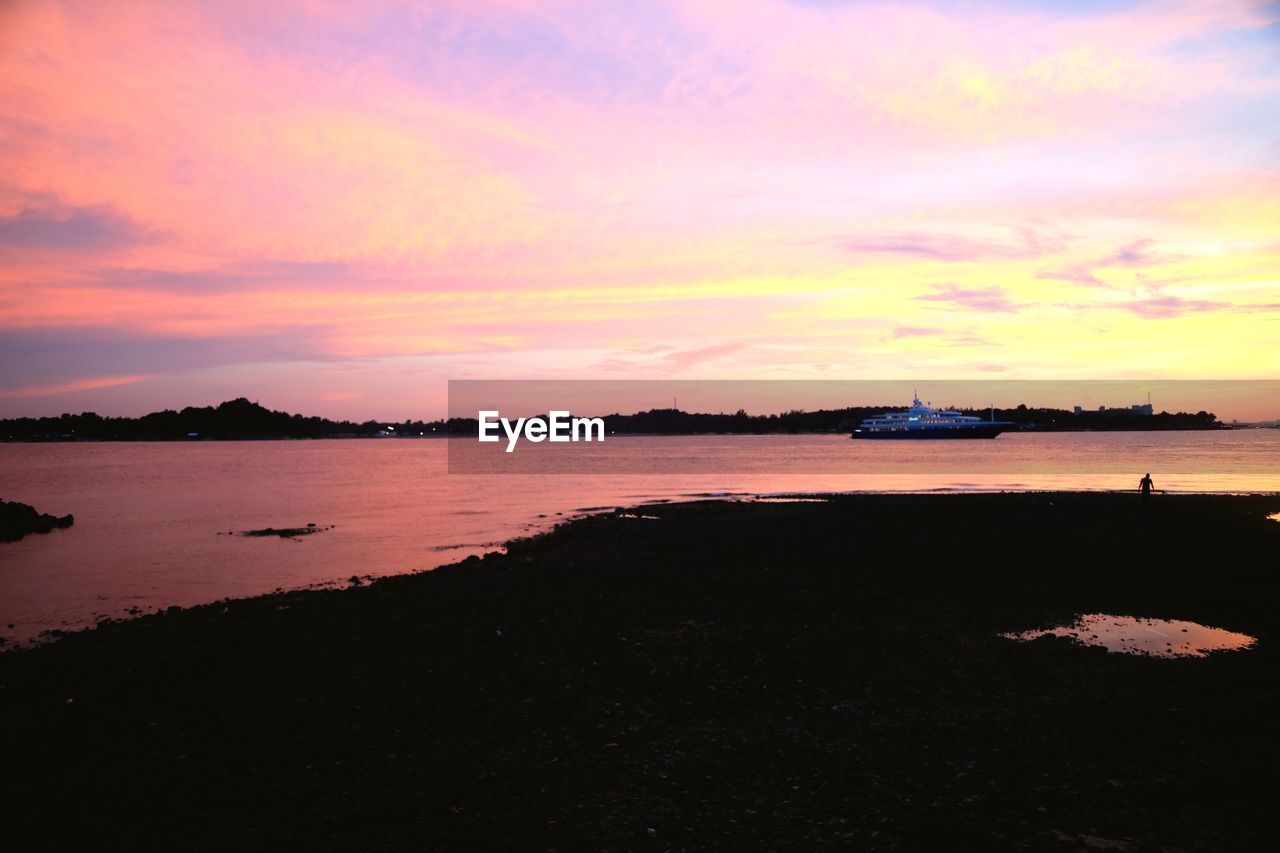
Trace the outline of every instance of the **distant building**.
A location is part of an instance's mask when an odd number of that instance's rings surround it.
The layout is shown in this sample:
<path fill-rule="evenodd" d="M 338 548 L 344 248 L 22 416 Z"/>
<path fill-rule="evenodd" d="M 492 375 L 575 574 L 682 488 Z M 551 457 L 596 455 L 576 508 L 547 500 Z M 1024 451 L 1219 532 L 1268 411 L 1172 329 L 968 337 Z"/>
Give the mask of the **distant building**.
<path fill-rule="evenodd" d="M 1097 412 L 1101 414 L 1134 414 L 1148 416 L 1153 415 L 1153 405 L 1149 402 L 1141 404 L 1133 404 L 1128 407 L 1113 407 L 1099 406 Z M 1081 415 L 1083 412 L 1081 405 L 1076 405 L 1073 412 L 1077 415 Z"/>

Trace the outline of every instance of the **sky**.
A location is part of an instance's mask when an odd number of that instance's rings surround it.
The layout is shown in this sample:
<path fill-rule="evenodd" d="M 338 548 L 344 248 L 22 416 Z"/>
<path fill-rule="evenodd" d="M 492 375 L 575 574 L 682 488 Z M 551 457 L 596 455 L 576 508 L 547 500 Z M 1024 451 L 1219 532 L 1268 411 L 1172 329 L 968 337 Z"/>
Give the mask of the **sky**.
<path fill-rule="evenodd" d="M 447 379 L 1280 379 L 1280 3 L 1233 0 L 1134 2 L 842 2 L 835 0 L 308 2 L 43 2 L 0 3 L 0 417 L 86 411 L 131 415 L 246 396 L 274 408 L 342 418 L 432 418 L 444 414 Z M 1225 408 L 1227 416 L 1280 418 L 1280 412 Z"/>

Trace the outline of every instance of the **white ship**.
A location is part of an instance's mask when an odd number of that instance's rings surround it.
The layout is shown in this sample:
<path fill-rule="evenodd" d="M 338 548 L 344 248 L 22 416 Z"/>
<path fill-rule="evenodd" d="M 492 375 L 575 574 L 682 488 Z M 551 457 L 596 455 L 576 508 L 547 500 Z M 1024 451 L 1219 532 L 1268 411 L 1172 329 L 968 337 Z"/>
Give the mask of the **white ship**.
<path fill-rule="evenodd" d="M 936 409 L 920 401 L 917 394 L 908 410 L 888 413 L 865 419 L 859 427 L 854 430 L 851 437 L 855 439 L 939 439 L 994 438 L 1002 432 L 1015 427 L 1013 422 L 995 421 L 993 408 L 992 419 L 988 420 L 954 411 Z"/>

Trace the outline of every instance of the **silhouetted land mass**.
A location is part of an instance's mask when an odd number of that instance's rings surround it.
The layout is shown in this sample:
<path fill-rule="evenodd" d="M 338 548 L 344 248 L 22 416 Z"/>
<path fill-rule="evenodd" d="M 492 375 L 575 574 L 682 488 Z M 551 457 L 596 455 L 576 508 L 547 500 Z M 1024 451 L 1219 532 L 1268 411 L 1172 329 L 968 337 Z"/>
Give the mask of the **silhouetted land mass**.
<path fill-rule="evenodd" d="M 374 436 L 387 430 L 387 422 L 369 421 L 360 424 L 270 410 L 243 397 L 212 407 L 187 407 L 180 411 L 166 410 L 136 418 L 99 416 L 95 413 L 67 414 L 57 417 L 12 419 L 0 421 L 0 437 L 19 440 L 165 440 L 188 439 L 310 438 Z M 419 422 L 411 422 L 404 427 L 430 428 Z"/>
<path fill-rule="evenodd" d="M 0 420 L 0 439 L 22 441 L 94 440 L 146 440 L 383 437 L 476 436 L 479 423 L 473 417 L 431 421 L 338 421 L 271 410 L 242 397 L 211 407 L 165 410 L 137 418 L 100 416 L 92 412 L 51 417 Z M 690 413 L 674 409 L 658 409 L 626 415 L 616 413 L 603 416 L 608 434 L 745 434 L 849 432 L 865 418 L 901 407 L 866 406 L 808 412 L 796 411 L 770 415 Z M 1022 428 L 1046 431 L 1093 430 L 1190 430 L 1227 428 L 1211 413 L 1161 413 L 1145 416 L 1123 411 L 1074 413 L 1066 410 L 1020 407 L 994 410 L 997 419 L 1018 423 Z M 970 414 L 989 418 L 992 410 L 960 410 Z"/>
<path fill-rule="evenodd" d="M 750 415 L 741 410 L 733 414 L 709 414 L 689 413 L 673 409 L 660 409 L 628 415 L 612 414 L 604 417 L 607 432 L 640 434 L 737 433 L 741 434 L 850 432 L 866 418 L 902 408 L 898 406 L 863 406 L 831 410 L 797 411 L 767 415 Z M 1020 405 L 1014 409 L 994 409 L 995 419 L 1013 422 L 1022 428 L 1044 431 L 1107 430 L 1177 430 L 1225 428 L 1213 413 L 1202 411 L 1195 413 L 1161 413 L 1145 416 L 1127 412 L 1083 412 L 1079 414 L 1066 410 L 1035 408 Z M 986 419 L 991 417 L 992 409 L 960 409 L 956 411 Z"/>
<path fill-rule="evenodd" d="M 74 522 L 74 517 L 70 514 L 60 517 L 40 512 L 33 507 L 24 503 L 0 501 L 0 542 L 16 541 L 31 533 L 48 533 L 55 529 L 70 527 Z"/>
<path fill-rule="evenodd" d="M 1280 497 L 994 494 L 846 496 L 823 503 L 702 503 L 644 506 L 638 519 L 615 513 L 581 520 L 487 558 L 340 591 L 292 592 L 109 623 L 43 647 L 0 654 L 0 791 L 9 849 L 74 849 L 118 842 L 135 849 L 1037 850 L 1230 851 L 1270 849 L 1275 839 L 1280 683 L 1280 523 Z M 1255 649 L 1173 660 L 1118 655 L 1055 637 L 1017 644 L 999 634 L 1062 624 L 1081 612 L 1183 618 L 1255 635 Z"/>

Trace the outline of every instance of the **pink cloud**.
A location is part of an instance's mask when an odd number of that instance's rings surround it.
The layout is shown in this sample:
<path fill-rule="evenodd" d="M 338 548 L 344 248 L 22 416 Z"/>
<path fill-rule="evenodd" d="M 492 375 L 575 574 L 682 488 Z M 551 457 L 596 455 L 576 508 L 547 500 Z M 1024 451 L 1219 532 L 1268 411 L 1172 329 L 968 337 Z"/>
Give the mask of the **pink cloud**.
<path fill-rule="evenodd" d="M 920 301 L 944 303 L 960 309 L 973 311 L 1014 313 L 1024 307 L 1012 299 L 1006 289 L 998 286 L 980 287 L 966 287 L 951 283 L 934 285 L 934 293 L 914 297 Z"/>
<path fill-rule="evenodd" d="M 1017 227 L 984 228 L 977 234 L 968 234 L 922 231 L 893 232 L 855 236 L 840 241 L 843 249 L 856 254 L 868 253 L 897 254 L 914 256 L 947 262 L 970 262 L 1006 258 L 1032 258 L 1063 252 L 1070 241 L 1058 230 L 1031 224 L 1025 224 Z"/>
<path fill-rule="evenodd" d="M 1187 313 L 1213 311 L 1221 310 L 1228 307 L 1230 303 L 1210 300 L 1187 299 L 1171 295 L 1160 295 L 1121 303 L 1120 307 L 1146 319 L 1166 319 L 1178 317 Z"/>
<path fill-rule="evenodd" d="M 893 329 L 890 336 L 896 339 L 904 338 L 939 335 L 943 333 L 944 329 L 933 327 L 923 327 L 901 326 Z"/>
<path fill-rule="evenodd" d="M 1142 238 L 1118 247 L 1115 251 L 1091 261 L 1077 262 L 1058 269 L 1043 269 L 1037 272 L 1037 277 L 1042 279 L 1066 281 L 1084 285 L 1106 287 L 1106 283 L 1093 272 L 1094 269 L 1112 267 L 1139 268 L 1173 263 L 1183 259 L 1183 255 L 1155 251 L 1156 241 L 1148 238 Z"/>
<path fill-rule="evenodd" d="M 748 345 L 741 343 L 731 342 L 669 353 L 662 357 L 662 361 L 671 369 L 677 371 L 685 370 L 707 361 L 716 359 L 739 352 Z"/>
<path fill-rule="evenodd" d="M 12 389 L 0 390 L 0 398 L 11 399 L 22 399 L 61 395 L 133 384 L 153 379 L 155 375 L 134 375 L 132 376 L 112 376 L 78 380 L 54 385 L 36 386 L 28 386 Z"/>

